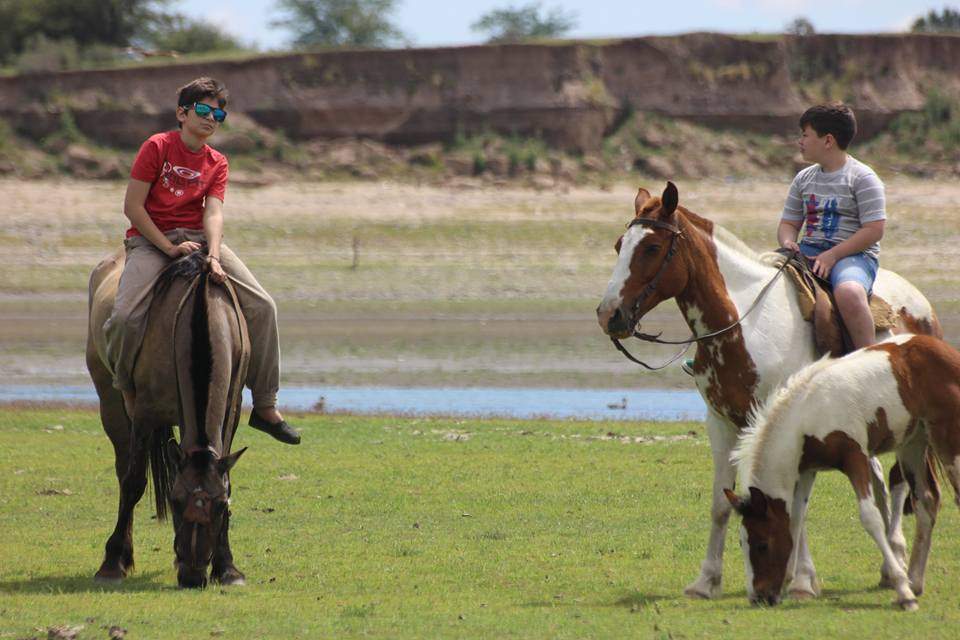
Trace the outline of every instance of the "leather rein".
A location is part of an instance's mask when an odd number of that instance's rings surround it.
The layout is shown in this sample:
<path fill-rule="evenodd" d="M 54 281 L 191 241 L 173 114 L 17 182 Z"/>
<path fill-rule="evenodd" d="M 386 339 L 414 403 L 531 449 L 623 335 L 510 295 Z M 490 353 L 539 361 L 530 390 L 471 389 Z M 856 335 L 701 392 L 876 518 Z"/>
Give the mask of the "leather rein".
<path fill-rule="evenodd" d="M 760 291 L 748 309 L 733 323 L 721 329 L 699 336 L 692 334 L 690 338 L 685 340 L 666 340 L 660 339 L 662 332 L 654 335 L 633 331 L 632 337 L 648 342 L 669 345 L 683 345 L 683 348 L 663 364 L 658 366 L 652 366 L 636 358 L 621 343 L 619 339 L 611 337 L 614 346 L 629 360 L 651 371 L 662 370 L 683 356 L 689 349 L 691 345 L 723 334 L 740 325 L 743 321 L 757 306 L 775 282 L 780 277 L 791 260 L 786 259 L 771 279 Z M 666 230 L 672 233 L 667 253 L 656 274 L 641 292 L 632 306 L 629 321 L 635 318 L 640 305 L 654 292 L 659 281 L 666 268 L 677 252 L 677 240 L 683 236 L 682 230 L 677 226 L 660 220 L 643 218 L 636 218 L 628 224 L 628 229 L 637 225 Z"/>

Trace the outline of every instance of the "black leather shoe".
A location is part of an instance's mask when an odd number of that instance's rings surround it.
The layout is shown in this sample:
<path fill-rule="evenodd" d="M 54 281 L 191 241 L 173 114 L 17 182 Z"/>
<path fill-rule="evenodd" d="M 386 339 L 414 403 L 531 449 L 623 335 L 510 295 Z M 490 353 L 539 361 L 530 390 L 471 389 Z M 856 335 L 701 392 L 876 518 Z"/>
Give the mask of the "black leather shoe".
<path fill-rule="evenodd" d="M 262 418 L 254 411 L 252 411 L 248 422 L 249 426 L 266 433 L 278 440 L 284 443 L 294 445 L 299 444 L 301 440 L 300 436 L 284 419 L 277 423 L 271 423 Z"/>

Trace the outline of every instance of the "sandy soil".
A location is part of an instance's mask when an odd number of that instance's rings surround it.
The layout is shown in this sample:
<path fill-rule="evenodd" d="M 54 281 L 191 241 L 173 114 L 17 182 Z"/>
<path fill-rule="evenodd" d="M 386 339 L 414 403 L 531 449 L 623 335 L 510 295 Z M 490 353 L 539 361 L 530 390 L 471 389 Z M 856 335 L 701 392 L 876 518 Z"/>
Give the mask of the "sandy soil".
<path fill-rule="evenodd" d="M 591 387 L 684 386 L 690 382 L 677 370 L 655 375 L 641 373 L 615 352 L 596 326 L 593 311 L 613 266 L 612 244 L 632 213 L 633 185 L 621 184 L 607 190 L 577 188 L 538 192 L 513 188 L 442 188 L 390 183 L 293 183 L 233 188 L 227 195 L 227 239 L 276 298 L 280 309 L 285 384 L 476 384 Z M 126 226 L 120 210 L 124 184 L 105 182 L 0 180 L 0 266 L 0 378 L 10 383 L 86 383 L 83 361 L 87 273 L 100 257 L 119 244 Z M 960 264 L 954 248 L 960 241 L 960 183 L 892 179 L 888 183 L 890 221 L 882 255 L 883 264 L 910 279 L 928 295 L 942 317 L 948 339 L 960 341 L 960 298 L 954 274 Z M 678 183 L 683 205 L 720 223 L 760 250 L 770 247 L 787 183 L 702 181 Z M 675 308 L 668 303 L 644 325 L 674 335 L 686 335 Z M 637 349 L 657 361 L 672 354 L 667 347 Z"/>

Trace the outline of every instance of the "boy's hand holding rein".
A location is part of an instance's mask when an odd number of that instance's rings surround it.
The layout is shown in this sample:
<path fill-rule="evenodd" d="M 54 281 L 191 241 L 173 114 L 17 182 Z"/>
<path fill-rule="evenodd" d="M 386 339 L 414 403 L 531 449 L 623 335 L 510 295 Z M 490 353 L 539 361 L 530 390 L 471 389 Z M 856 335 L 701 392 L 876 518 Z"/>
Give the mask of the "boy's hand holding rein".
<path fill-rule="evenodd" d="M 199 250 L 201 246 L 198 242 L 190 241 L 185 241 L 178 244 L 171 244 L 170 248 L 164 250 L 165 252 L 170 258 L 175 259 L 182 257 Z"/>

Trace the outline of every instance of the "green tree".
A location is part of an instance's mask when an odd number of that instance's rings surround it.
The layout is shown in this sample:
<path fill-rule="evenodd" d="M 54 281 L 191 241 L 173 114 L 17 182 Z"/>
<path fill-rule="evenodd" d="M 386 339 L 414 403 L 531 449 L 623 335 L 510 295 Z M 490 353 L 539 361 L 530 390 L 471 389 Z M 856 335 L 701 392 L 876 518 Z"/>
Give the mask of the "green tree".
<path fill-rule="evenodd" d="M 792 35 L 803 37 L 813 35 L 816 33 L 813 23 L 808 19 L 804 17 L 797 17 L 785 26 L 785 33 Z"/>
<path fill-rule="evenodd" d="M 946 7 L 939 13 L 933 10 L 929 11 L 927 15 L 916 20 L 911 27 L 911 32 L 928 33 L 941 33 L 960 32 L 960 10 L 953 9 Z"/>
<path fill-rule="evenodd" d="M 7 61 L 23 52 L 29 43 L 40 38 L 53 42 L 72 40 L 80 48 L 97 45 L 125 46 L 149 33 L 163 14 L 162 10 L 170 0 L 0 0 L 0 60 Z"/>
<path fill-rule="evenodd" d="M 236 38 L 217 25 L 208 21 L 193 19 L 180 14 L 170 14 L 162 17 L 146 39 L 150 46 L 159 50 L 169 50 L 184 53 L 237 50 L 246 48 Z"/>
<path fill-rule="evenodd" d="M 561 9 L 555 8 L 541 15 L 541 7 L 539 1 L 518 7 L 509 7 L 488 12 L 470 26 L 473 31 L 487 33 L 488 42 L 520 42 L 535 39 L 561 37 L 576 26 L 575 14 L 565 12 Z"/>
<path fill-rule="evenodd" d="M 385 47 L 406 41 L 405 35 L 390 21 L 389 16 L 395 9 L 396 0 L 277 0 L 276 7 L 282 14 L 280 18 L 272 22 L 272 26 L 282 27 L 293 33 L 292 45 L 296 48 L 319 46 Z"/>

